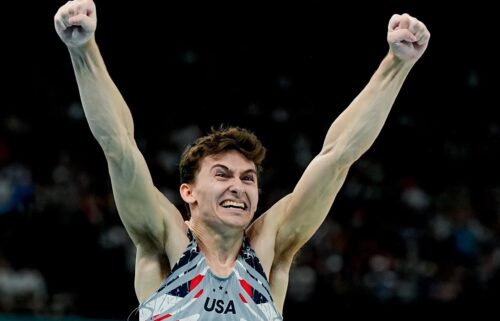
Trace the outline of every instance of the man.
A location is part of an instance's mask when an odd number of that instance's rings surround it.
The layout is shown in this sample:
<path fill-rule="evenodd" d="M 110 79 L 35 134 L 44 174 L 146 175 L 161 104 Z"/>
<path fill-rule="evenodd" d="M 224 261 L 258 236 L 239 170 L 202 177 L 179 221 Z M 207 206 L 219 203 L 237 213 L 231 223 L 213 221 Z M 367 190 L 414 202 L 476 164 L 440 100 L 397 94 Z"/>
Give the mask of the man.
<path fill-rule="evenodd" d="M 96 9 L 92 0 L 74 0 L 63 5 L 55 15 L 55 29 L 69 49 L 85 113 L 92 132 L 104 151 L 108 164 L 115 199 L 120 216 L 137 249 L 135 283 L 135 289 L 140 305 L 140 320 L 281 320 L 289 273 L 294 256 L 319 227 L 325 218 L 351 166 L 372 144 L 382 128 L 405 78 L 426 49 L 430 35 L 424 24 L 407 14 L 393 16 L 389 22 L 387 38 L 390 50 L 366 86 L 350 105 L 333 123 L 328 131 L 321 151 L 310 163 L 292 192 L 279 201 L 251 224 L 258 202 L 258 178 L 265 151 L 260 142 L 252 133 L 240 128 L 223 128 L 199 139 L 185 150 L 180 163 L 181 177 L 180 194 L 189 207 L 190 219 L 184 222 L 177 208 L 156 189 L 142 155 L 135 142 L 132 118 L 129 109 L 109 75 L 95 41 Z"/>

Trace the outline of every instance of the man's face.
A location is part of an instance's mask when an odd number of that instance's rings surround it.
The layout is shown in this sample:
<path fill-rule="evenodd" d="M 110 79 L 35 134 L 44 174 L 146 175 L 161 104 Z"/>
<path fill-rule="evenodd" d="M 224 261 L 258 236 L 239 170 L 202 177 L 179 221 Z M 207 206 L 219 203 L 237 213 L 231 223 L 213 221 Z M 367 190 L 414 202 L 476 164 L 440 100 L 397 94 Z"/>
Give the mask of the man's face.
<path fill-rule="evenodd" d="M 213 227 L 217 227 L 222 225 L 237 228 L 245 228 L 251 221 L 256 210 L 258 201 L 258 192 L 256 168 L 255 164 L 240 153 L 236 151 L 228 151 L 215 155 L 207 156 L 202 160 L 199 173 L 196 175 L 194 183 L 190 184 L 192 192 L 192 201 L 190 204 L 193 218 L 199 218 Z"/>

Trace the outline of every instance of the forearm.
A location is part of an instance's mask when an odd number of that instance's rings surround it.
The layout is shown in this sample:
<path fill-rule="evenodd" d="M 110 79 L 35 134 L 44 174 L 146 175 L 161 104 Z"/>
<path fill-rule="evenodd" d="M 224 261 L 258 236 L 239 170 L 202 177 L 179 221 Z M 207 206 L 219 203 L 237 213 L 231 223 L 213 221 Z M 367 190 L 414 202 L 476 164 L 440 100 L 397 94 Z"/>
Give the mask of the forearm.
<path fill-rule="evenodd" d="M 70 54 L 84 111 L 91 130 L 94 136 L 101 145 L 106 153 L 109 149 L 111 144 L 127 139 L 133 143 L 133 120 L 127 105 L 116 86 L 109 75 L 97 45 L 93 39 L 83 49 L 74 49 L 70 48 Z"/>
<path fill-rule="evenodd" d="M 334 122 L 327 133 L 321 154 L 333 153 L 340 153 L 338 158 L 341 163 L 348 166 L 358 159 L 373 143 L 380 132 L 385 122 L 404 81 L 412 67 L 412 64 L 403 62 L 389 53 L 383 60 L 367 85 L 353 101 L 349 106 Z"/>

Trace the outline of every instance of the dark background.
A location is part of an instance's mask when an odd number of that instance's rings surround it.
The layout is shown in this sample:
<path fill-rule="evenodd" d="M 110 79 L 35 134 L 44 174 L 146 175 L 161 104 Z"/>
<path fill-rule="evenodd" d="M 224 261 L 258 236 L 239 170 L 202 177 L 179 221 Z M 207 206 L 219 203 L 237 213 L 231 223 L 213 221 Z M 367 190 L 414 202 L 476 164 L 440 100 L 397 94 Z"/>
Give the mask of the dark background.
<path fill-rule="evenodd" d="M 182 209 L 177 193 L 176 159 L 186 141 L 222 123 L 246 127 L 254 131 L 268 148 L 259 213 L 291 190 L 309 160 L 319 151 L 328 126 L 362 89 L 388 50 L 385 36 L 391 14 L 407 12 L 424 21 L 432 35 L 428 50 L 411 72 L 377 141 L 353 168 L 320 234 L 299 254 L 289 289 L 308 288 L 313 292 L 290 293 L 284 313 L 287 320 L 331 310 L 354 312 L 365 306 L 380 310 L 389 307 L 493 307 L 499 296 L 500 243 L 499 120 L 496 112 L 498 84 L 497 24 L 495 10 L 484 0 L 460 5 L 425 1 L 387 1 L 382 4 L 309 2 L 296 4 L 181 5 L 97 0 L 98 26 L 96 37 L 109 71 L 128 103 L 135 120 L 136 137 L 153 174 L 155 184 Z M 0 268 L 18 277 L 23 270 L 35 271 L 45 288 L 41 299 L 29 291 L 10 303 L 0 302 L 0 312 L 52 315 L 78 315 L 97 318 L 125 318 L 137 305 L 133 290 L 132 252 L 114 209 L 105 160 L 80 111 L 78 93 L 67 50 L 53 29 L 53 16 L 63 0 L 9 4 L 4 12 L 2 53 L 4 57 L 0 137 Z M 5 292 L 0 281 L 0 296 L 13 298 L 17 292 Z M 343 263 L 339 271 L 334 267 L 340 258 Z"/>

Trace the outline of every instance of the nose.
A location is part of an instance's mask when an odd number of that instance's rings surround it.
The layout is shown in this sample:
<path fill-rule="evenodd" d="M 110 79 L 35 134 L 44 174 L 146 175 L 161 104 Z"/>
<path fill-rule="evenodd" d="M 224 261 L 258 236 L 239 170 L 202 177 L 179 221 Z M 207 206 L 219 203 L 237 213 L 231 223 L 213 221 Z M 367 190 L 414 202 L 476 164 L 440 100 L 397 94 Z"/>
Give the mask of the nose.
<path fill-rule="evenodd" d="M 238 196 L 238 197 L 243 194 L 243 188 L 237 184 L 232 184 L 229 189 L 230 192 L 234 195 Z"/>

